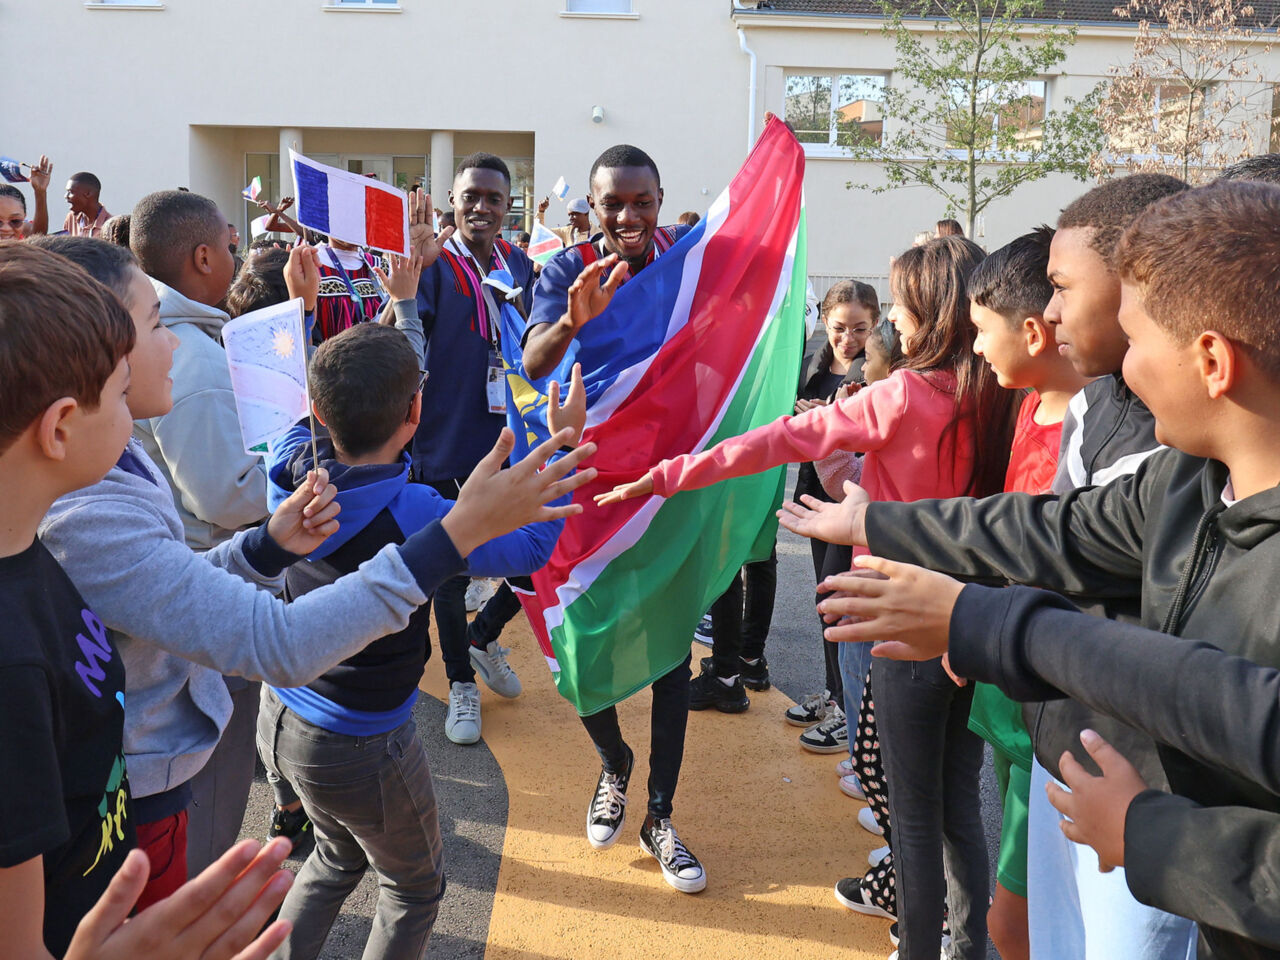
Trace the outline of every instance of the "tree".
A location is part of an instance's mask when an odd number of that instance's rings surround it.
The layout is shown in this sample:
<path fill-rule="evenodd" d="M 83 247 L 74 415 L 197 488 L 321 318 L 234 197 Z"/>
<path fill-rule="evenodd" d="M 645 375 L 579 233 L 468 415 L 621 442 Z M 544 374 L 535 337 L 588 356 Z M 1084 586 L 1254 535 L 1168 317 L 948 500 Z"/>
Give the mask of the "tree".
<path fill-rule="evenodd" d="M 1095 114 L 1097 90 L 1077 102 L 1066 98 L 1061 106 L 1047 110 L 1045 75 L 1062 62 L 1076 35 L 1074 28 L 1030 21 L 1044 20 L 1043 0 L 908 0 L 907 4 L 880 0 L 885 16 L 884 32 L 894 38 L 897 64 L 892 83 L 883 89 L 884 134 L 878 138 L 850 135 L 847 144 L 853 157 L 881 162 L 888 183 L 877 187 L 851 181 L 847 186 L 879 193 L 906 186 L 925 186 L 944 197 L 948 213 L 962 217 L 972 237 L 977 216 L 996 200 L 1009 196 L 1020 186 L 1062 172 L 1084 180 L 1103 140 Z"/>
<path fill-rule="evenodd" d="M 1269 115 L 1271 87 L 1266 81 L 1255 57 L 1269 48 L 1259 40 L 1259 31 L 1273 25 L 1258 23 L 1253 8 L 1240 0 L 1128 0 L 1127 5 L 1116 9 L 1115 14 L 1139 20 L 1131 62 L 1115 68 L 1098 108 L 1099 122 L 1108 139 L 1108 150 L 1095 157 L 1092 170 L 1102 176 L 1121 166 L 1130 172 L 1165 172 L 1194 183 L 1213 178 L 1216 170 L 1255 153 L 1257 127 L 1254 119 L 1260 111 L 1250 101 L 1266 95 L 1266 111 Z"/>

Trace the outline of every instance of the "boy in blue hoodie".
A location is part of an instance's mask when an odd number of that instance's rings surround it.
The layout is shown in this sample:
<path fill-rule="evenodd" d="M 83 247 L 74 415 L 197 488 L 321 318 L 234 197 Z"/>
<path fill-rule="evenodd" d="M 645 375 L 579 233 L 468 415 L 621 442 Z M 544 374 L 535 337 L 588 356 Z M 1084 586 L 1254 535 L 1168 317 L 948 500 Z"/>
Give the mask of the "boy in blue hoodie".
<path fill-rule="evenodd" d="M 445 888 L 441 840 L 428 762 L 411 715 L 424 664 L 429 655 L 428 606 L 422 606 L 402 630 L 379 639 L 304 687 L 263 689 L 257 740 L 264 765 L 293 784 L 314 826 L 316 843 L 280 913 L 294 924 L 283 957 L 316 957 L 342 904 L 370 865 L 379 875 L 380 894 L 365 956 L 422 957 Z M 328 431 L 318 443 L 318 460 L 328 468 L 341 506 L 341 529 L 286 576 L 286 598 L 296 598 L 352 572 L 389 543 L 398 543 L 446 514 L 453 505 L 428 485 L 409 482 L 411 459 L 403 450 L 419 429 L 424 379 L 416 353 L 402 332 L 380 325 L 359 325 L 323 343 L 312 360 L 310 379 L 315 414 Z M 528 575 L 548 561 L 563 523 L 531 523 L 477 548 L 469 557 L 467 574 L 483 577 Z M 308 427 L 299 425 L 274 446 L 268 460 L 270 502 L 282 502 L 314 467 Z M 552 430 L 569 421 L 579 436 L 585 419 L 585 395 L 577 382 L 564 407 L 552 411 Z"/>

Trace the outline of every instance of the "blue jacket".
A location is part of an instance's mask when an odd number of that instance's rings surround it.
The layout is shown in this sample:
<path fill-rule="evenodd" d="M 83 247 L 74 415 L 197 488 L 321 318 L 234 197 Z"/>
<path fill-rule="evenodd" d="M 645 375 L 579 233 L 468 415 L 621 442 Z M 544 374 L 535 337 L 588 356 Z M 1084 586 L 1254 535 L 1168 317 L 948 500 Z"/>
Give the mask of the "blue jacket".
<path fill-rule="evenodd" d="M 398 463 L 350 466 L 334 460 L 332 441 L 323 433 L 317 436 L 319 460 L 338 490 L 340 529 L 304 561 L 292 565 L 286 575 L 285 597 L 291 600 L 353 571 L 389 543 L 401 543 L 413 533 L 446 515 L 454 502 L 441 497 L 431 486 L 409 481 L 410 459 L 403 453 Z M 414 612 L 405 630 L 380 638 L 306 686 L 276 690 L 281 700 L 304 719 L 326 729 L 355 736 L 368 736 L 394 729 L 409 718 L 424 664 L 429 656 L 429 604 Z M 479 546 L 467 557 L 467 574 L 480 577 L 525 576 L 542 567 L 550 557 L 564 521 L 531 524 Z M 309 427 L 299 423 L 272 447 L 267 459 L 269 481 L 268 498 L 272 511 L 291 494 L 313 466 Z"/>

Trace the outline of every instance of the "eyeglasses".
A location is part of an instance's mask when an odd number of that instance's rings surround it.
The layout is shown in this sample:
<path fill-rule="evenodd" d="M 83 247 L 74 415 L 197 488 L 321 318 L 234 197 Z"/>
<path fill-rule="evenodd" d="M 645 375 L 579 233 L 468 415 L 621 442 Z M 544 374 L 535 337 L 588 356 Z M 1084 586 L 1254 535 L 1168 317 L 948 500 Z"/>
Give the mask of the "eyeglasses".
<path fill-rule="evenodd" d="M 0 221 L 0 223 L 7 223 L 10 229 L 17 231 L 21 231 L 25 223 L 25 218 L 19 217 L 18 218 L 10 219 L 6 221 Z"/>
<path fill-rule="evenodd" d="M 419 370 L 420 376 L 415 389 L 410 398 L 409 408 L 411 414 L 414 402 L 423 389 L 426 380 L 428 376 L 428 372 L 424 370 Z"/>

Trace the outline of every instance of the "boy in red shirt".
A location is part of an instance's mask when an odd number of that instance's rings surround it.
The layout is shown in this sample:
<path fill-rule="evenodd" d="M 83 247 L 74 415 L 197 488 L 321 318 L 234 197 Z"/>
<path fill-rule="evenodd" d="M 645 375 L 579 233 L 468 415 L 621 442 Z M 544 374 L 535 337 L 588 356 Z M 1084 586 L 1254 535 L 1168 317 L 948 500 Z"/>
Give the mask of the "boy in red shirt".
<path fill-rule="evenodd" d="M 973 350 L 987 361 L 1002 387 L 1029 391 L 1020 406 L 1005 482 L 1005 492 L 1049 493 L 1057 468 L 1062 424 L 1070 398 L 1088 382 L 1058 350 L 1053 327 L 1042 316 L 1054 290 L 1046 277 L 1052 229 L 1044 225 L 992 253 L 978 266 L 969 280 L 970 315 L 977 332 Z M 991 685 L 979 683 L 976 687 L 968 726 L 991 744 L 1004 810 L 997 869 L 996 893 L 988 917 L 989 936 L 1005 960 L 1029 960 L 1027 898 L 1028 803 L 1033 749 L 1020 706 Z"/>

